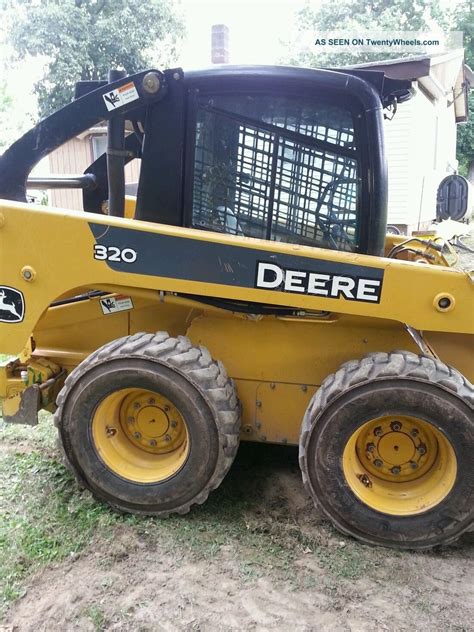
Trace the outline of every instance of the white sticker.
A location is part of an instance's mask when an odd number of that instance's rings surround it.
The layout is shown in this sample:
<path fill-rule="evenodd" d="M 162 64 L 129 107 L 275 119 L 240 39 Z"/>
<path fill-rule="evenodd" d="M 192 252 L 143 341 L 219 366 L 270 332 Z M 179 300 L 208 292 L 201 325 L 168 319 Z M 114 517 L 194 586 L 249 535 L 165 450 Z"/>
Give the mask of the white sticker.
<path fill-rule="evenodd" d="M 133 309 L 133 303 L 131 297 L 121 296 L 114 296 L 116 297 L 111 297 L 100 299 L 100 302 L 102 310 L 105 315 L 109 314 Z"/>
<path fill-rule="evenodd" d="M 133 82 L 130 82 L 117 89 L 104 94 L 103 97 L 105 103 L 108 111 L 112 111 L 140 98 Z"/>

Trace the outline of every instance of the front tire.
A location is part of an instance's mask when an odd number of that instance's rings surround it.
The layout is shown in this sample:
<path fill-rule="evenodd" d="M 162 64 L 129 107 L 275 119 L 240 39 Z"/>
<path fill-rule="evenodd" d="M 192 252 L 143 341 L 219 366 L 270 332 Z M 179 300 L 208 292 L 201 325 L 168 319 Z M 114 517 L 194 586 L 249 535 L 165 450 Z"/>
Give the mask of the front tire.
<path fill-rule="evenodd" d="M 69 375 L 59 396 L 55 420 L 67 462 L 79 481 L 98 498 L 120 511 L 166 516 L 172 513 L 186 513 L 194 503 L 201 504 L 220 483 L 231 466 L 239 444 L 240 422 L 239 406 L 233 382 L 229 379 L 221 363 L 214 361 L 206 349 L 192 345 L 186 337 L 173 338 L 161 332 L 156 334 L 140 333 L 110 342 L 89 356 Z"/>
<path fill-rule="evenodd" d="M 390 353 L 374 353 L 359 361 L 349 361 L 326 379 L 311 401 L 303 422 L 300 440 L 300 463 L 304 483 L 317 506 L 339 530 L 367 543 L 404 548 L 422 549 L 452 542 L 472 526 L 474 518 L 473 504 L 474 496 L 473 476 L 474 468 L 474 390 L 472 385 L 455 370 L 434 359 L 402 351 Z"/>

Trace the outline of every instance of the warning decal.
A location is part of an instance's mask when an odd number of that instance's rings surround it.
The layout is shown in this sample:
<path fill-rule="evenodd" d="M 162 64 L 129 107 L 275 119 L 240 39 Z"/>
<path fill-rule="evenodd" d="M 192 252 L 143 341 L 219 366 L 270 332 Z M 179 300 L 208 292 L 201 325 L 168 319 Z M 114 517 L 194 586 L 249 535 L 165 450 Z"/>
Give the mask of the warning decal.
<path fill-rule="evenodd" d="M 109 314 L 133 309 L 133 303 L 131 298 L 126 296 L 116 296 L 114 297 L 109 297 L 101 299 L 100 300 L 101 307 L 104 314 Z"/>
<path fill-rule="evenodd" d="M 138 99 L 139 99 L 139 95 L 133 82 L 130 82 L 117 89 L 109 92 L 103 95 L 103 98 L 108 111 L 112 111 Z"/>

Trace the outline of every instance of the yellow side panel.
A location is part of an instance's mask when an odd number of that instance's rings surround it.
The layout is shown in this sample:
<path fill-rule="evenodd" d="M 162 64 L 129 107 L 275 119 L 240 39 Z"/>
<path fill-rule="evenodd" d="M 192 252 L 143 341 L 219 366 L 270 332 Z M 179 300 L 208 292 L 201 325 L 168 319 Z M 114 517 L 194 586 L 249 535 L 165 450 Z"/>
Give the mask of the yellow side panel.
<path fill-rule="evenodd" d="M 136 289 L 161 291 L 278 305 L 311 311 L 323 310 L 372 319 L 391 320 L 406 323 L 420 330 L 473 333 L 474 288 L 467 275 L 448 268 L 275 242 L 156 224 L 124 218 L 117 218 L 24 204 L 0 201 L 0 265 L 2 285 L 22 293 L 24 298 L 24 316 L 20 322 L 0 322 L 0 352 L 16 354 L 21 351 L 48 306 L 59 297 L 93 288 L 126 294 Z M 327 266 L 351 265 L 363 270 L 384 270 L 380 302 L 346 300 L 342 294 L 335 298 L 308 293 L 304 291 L 287 292 L 256 285 L 254 280 L 258 261 L 271 261 L 293 256 L 291 270 L 306 269 L 310 261 L 313 270 L 320 260 Z M 94 258 L 94 246 L 107 236 L 124 240 L 122 244 L 129 253 L 136 249 L 136 266 L 129 259 L 115 264 L 101 259 L 103 253 Z M 161 248 L 165 241 L 176 249 L 166 259 L 167 266 L 160 266 L 164 256 Z M 199 273 L 194 280 L 189 280 L 186 267 Z M 448 300 L 448 309 L 438 309 L 439 300 Z M 109 244 L 108 248 L 115 258 L 120 249 Z M 247 258 L 248 263 L 239 265 L 235 263 Z M 94 235 L 89 224 L 94 224 Z"/>

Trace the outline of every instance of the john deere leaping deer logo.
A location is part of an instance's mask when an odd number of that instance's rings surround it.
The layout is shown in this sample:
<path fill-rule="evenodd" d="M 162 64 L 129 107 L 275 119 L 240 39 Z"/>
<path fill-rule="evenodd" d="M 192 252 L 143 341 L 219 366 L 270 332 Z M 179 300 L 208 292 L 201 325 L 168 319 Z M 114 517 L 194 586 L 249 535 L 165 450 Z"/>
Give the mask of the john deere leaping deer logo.
<path fill-rule="evenodd" d="M 23 320 L 25 311 L 24 299 L 22 293 L 16 289 L 4 286 L 0 286 L 0 322 L 13 323 L 21 322 Z"/>

